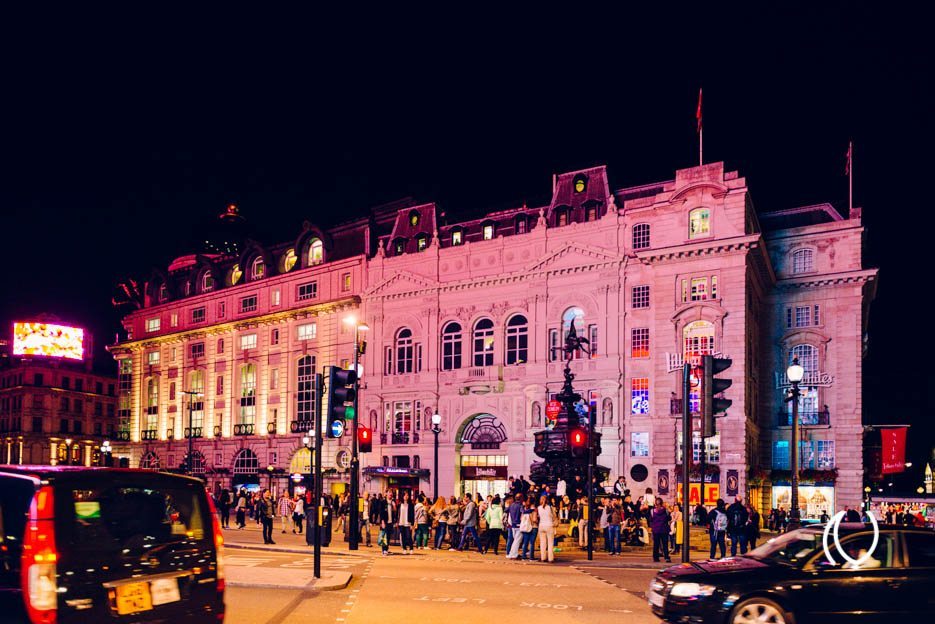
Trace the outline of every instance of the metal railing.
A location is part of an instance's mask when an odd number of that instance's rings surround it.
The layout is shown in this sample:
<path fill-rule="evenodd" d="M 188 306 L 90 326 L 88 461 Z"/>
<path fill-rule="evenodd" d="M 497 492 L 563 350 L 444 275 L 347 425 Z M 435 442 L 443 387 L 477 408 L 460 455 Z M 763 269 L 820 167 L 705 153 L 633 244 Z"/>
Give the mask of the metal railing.
<path fill-rule="evenodd" d="M 819 410 L 815 411 L 799 411 L 798 413 L 800 426 L 830 426 L 830 410 Z M 792 423 L 792 414 L 784 410 L 777 413 L 777 426 L 784 427 L 791 427 Z"/>
<path fill-rule="evenodd" d="M 304 433 L 309 431 L 313 429 L 313 420 L 295 420 L 290 422 L 290 431 L 293 433 Z"/>
<path fill-rule="evenodd" d="M 184 434 L 185 438 L 191 438 L 189 437 L 199 438 L 203 437 L 203 427 L 195 427 L 191 428 L 187 427 L 184 430 Z"/>
<path fill-rule="evenodd" d="M 400 444 L 410 444 L 410 434 L 407 432 L 394 432 L 392 435 L 392 441 L 391 443 L 395 445 Z"/>
<path fill-rule="evenodd" d="M 250 435 L 254 435 L 254 424 L 250 423 L 251 424 L 235 424 L 233 427 L 233 433 L 235 436 Z"/>
<path fill-rule="evenodd" d="M 153 429 L 147 430 L 141 430 L 141 439 L 146 441 L 157 440 L 157 430 Z"/>

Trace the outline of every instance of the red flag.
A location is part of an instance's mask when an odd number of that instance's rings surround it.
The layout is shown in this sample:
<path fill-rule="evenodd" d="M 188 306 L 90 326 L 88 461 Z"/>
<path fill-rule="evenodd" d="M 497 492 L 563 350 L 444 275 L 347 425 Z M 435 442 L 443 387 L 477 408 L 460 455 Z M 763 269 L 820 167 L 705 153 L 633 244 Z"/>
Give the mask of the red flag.
<path fill-rule="evenodd" d="M 852 142 L 849 142 L 848 149 L 846 153 L 846 159 L 845 176 L 850 174 L 852 154 Z"/>
<path fill-rule="evenodd" d="M 697 127 L 697 132 L 701 133 L 702 127 L 702 90 L 700 87 L 699 91 L 699 95 L 696 113 Z"/>
<path fill-rule="evenodd" d="M 881 429 L 882 449 L 882 474 L 887 474 L 900 473 L 905 471 L 905 457 L 906 427 L 889 428 Z"/>

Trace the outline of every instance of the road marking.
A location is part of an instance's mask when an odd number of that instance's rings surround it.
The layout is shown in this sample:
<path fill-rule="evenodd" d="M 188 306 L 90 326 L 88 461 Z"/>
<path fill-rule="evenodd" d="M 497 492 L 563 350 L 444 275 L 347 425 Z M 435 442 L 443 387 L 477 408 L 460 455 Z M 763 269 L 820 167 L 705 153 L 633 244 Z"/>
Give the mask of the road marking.
<path fill-rule="evenodd" d="M 625 614 L 634 613 L 630 610 L 623 609 L 625 610 L 623 610 L 612 609 L 608 610 L 611 612 L 622 613 L 627 613 Z"/>
<path fill-rule="evenodd" d="M 570 605 L 562 604 L 542 603 L 522 602 L 518 605 L 522 607 L 544 609 L 566 610 L 570 609 L 580 611 L 582 611 L 584 607 L 580 605 Z"/>
<path fill-rule="evenodd" d="M 224 556 L 224 562 L 229 565 L 249 567 L 255 567 L 267 562 L 272 561 L 272 559 L 263 557 L 253 557 L 233 555 Z"/>
<path fill-rule="evenodd" d="M 477 598 L 455 597 L 442 596 L 433 598 L 428 596 L 423 596 L 418 598 L 414 598 L 414 600 L 419 601 L 444 602 L 461 603 L 473 602 L 478 604 L 482 604 L 486 603 L 486 599 Z"/>

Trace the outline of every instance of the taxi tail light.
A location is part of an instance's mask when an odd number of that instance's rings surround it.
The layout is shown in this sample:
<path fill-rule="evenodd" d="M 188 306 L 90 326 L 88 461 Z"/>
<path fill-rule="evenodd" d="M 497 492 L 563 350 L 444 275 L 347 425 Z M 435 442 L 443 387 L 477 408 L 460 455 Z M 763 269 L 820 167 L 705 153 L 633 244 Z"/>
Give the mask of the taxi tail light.
<path fill-rule="evenodd" d="M 21 586 L 28 617 L 33 624 L 55 624 L 57 617 L 57 565 L 58 555 L 55 539 L 53 487 L 47 485 L 41 487 L 36 493 L 30 505 L 28 518 L 24 534 L 21 561 Z"/>
<path fill-rule="evenodd" d="M 217 575 L 217 592 L 223 592 L 225 588 L 224 565 L 223 559 L 224 553 L 224 542 L 222 530 L 219 522 L 217 510 L 212 498 L 209 494 L 207 497 L 210 513 L 212 520 L 212 529 L 216 553 Z"/>

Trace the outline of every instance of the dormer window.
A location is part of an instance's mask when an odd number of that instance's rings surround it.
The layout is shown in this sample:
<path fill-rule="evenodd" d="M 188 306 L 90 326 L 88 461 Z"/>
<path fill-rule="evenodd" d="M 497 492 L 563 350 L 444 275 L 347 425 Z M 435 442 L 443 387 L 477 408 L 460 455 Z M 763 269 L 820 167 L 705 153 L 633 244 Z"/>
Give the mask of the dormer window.
<path fill-rule="evenodd" d="M 214 279 L 211 271 L 205 271 L 202 277 L 202 281 L 201 288 L 202 292 L 211 292 L 214 288 Z"/>
<path fill-rule="evenodd" d="M 321 239 L 315 238 L 311 240 L 308 248 L 307 265 L 312 266 L 323 263 L 323 245 Z"/>
<path fill-rule="evenodd" d="M 288 272 L 296 265 L 297 259 L 294 249 L 290 248 L 284 253 L 282 263 L 283 272 Z"/>
<path fill-rule="evenodd" d="M 231 285 L 236 285 L 240 280 L 242 276 L 242 272 L 239 266 L 239 264 L 235 264 L 232 268 L 230 274 L 230 281 Z"/>
<path fill-rule="evenodd" d="M 574 178 L 573 184 L 575 193 L 581 193 L 587 190 L 587 177 L 583 175 L 579 175 Z"/>
<path fill-rule="evenodd" d="M 418 226 L 420 221 L 420 215 L 418 211 L 414 210 L 409 213 L 409 222 L 410 226 L 414 228 Z"/>
<path fill-rule="evenodd" d="M 421 252 L 427 248 L 427 235 L 421 234 L 416 238 L 417 242 L 417 250 Z"/>
<path fill-rule="evenodd" d="M 187 280 L 186 280 L 183 285 L 183 292 L 185 296 L 187 296 L 191 295 L 191 282 Z"/>
<path fill-rule="evenodd" d="M 396 255 L 402 255 L 405 251 L 405 239 L 400 238 L 395 240 L 394 245 L 394 251 Z"/>
<path fill-rule="evenodd" d="M 451 236 L 451 240 L 452 246 L 460 246 L 463 242 L 463 233 L 460 228 L 452 231 Z"/>
<path fill-rule="evenodd" d="M 522 234 L 527 232 L 527 221 L 525 216 L 521 215 L 516 218 L 516 222 L 515 231 L 518 234 Z"/>
<path fill-rule="evenodd" d="M 483 236 L 483 240 L 493 240 L 495 231 L 495 226 L 491 223 L 483 224 L 482 230 Z"/>
<path fill-rule="evenodd" d="M 158 293 L 157 297 L 159 302 L 164 302 L 168 300 L 168 290 L 167 285 L 163 283 L 159 286 Z"/>
<path fill-rule="evenodd" d="M 251 265 L 251 279 L 253 280 L 262 279 L 265 275 L 265 263 L 262 257 L 258 255 L 258 257 L 254 259 Z"/>
<path fill-rule="evenodd" d="M 566 207 L 561 207 L 556 209 L 555 220 L 555 225 L 559 227 L 567 225 L 569 220 L 569 209 Z"/>

